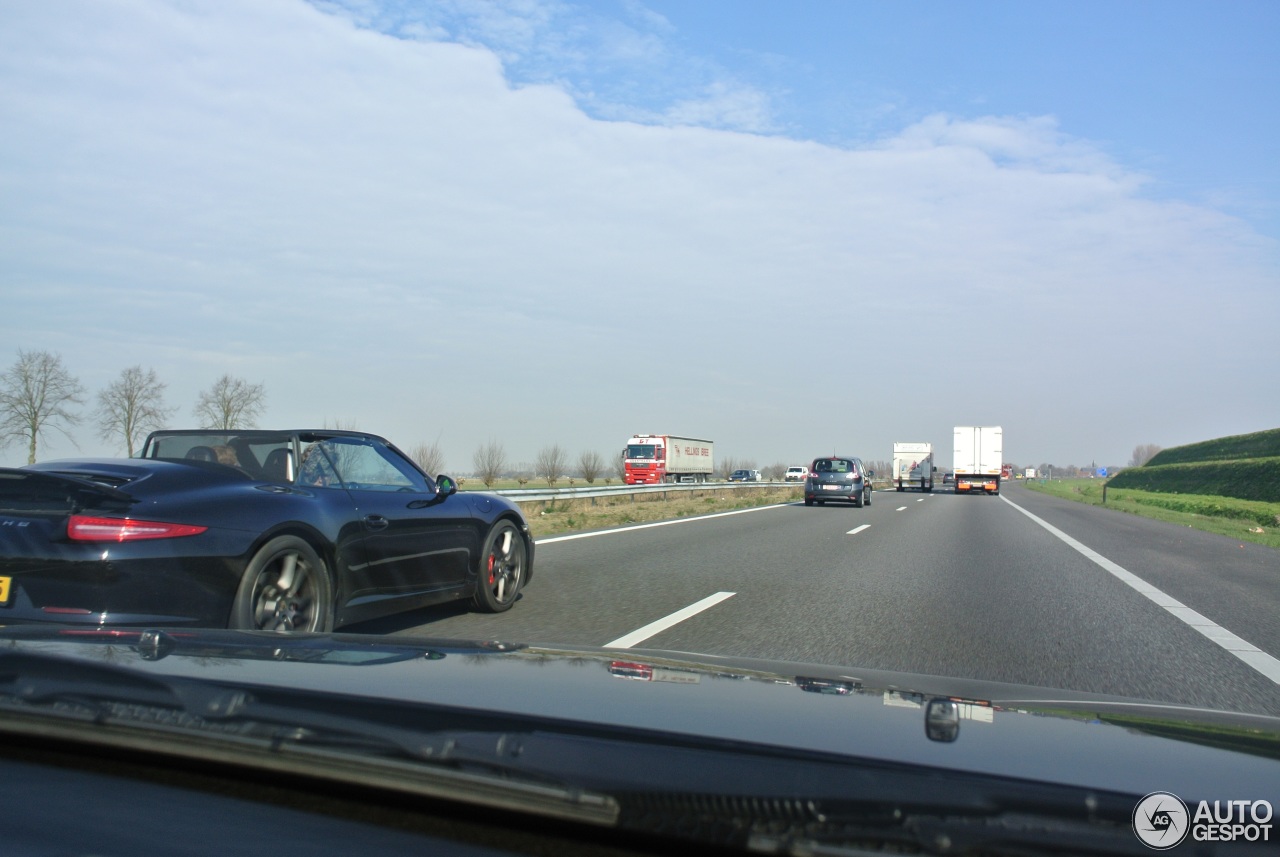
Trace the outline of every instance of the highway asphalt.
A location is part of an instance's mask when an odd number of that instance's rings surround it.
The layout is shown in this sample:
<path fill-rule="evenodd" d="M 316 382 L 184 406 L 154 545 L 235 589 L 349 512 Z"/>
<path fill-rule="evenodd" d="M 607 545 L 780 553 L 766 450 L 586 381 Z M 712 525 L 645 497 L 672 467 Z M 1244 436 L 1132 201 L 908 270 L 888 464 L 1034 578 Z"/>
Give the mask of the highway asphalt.
<path fill-rule="evenodd" d="M 935 493 L 876 491 L 871 507 L 788 505 L 538 541 L 536 575 L 512 611 L 496 615 L 477 614 L 460 605 L 427 609 L 348 629 L 356 632 L 670 650 L 773 659 L 970 678 L 1136 697 L 1174 704 L 1280 715 L 1280 556 L 1268 548 L 1039 494 L 1015 482 L 994 498 Z"/>

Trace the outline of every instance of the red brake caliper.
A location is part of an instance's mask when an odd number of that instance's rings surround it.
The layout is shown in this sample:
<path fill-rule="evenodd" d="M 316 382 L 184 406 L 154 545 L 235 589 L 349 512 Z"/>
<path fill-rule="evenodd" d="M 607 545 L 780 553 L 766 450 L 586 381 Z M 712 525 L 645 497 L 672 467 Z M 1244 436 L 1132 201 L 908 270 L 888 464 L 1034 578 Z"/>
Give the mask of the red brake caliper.
<path fill-rule="evenodd" d="M 492 585 L 495 581 L 494 569 L 496 560 L 494 555 L 491 553 L 488 559 L 488 564 L 489 584 Z"/>

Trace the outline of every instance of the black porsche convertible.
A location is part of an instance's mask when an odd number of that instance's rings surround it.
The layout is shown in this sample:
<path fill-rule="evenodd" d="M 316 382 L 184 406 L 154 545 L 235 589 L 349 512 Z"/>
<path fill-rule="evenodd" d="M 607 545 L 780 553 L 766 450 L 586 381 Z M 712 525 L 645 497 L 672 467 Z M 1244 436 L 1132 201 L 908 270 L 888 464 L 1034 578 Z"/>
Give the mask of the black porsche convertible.
<path fill-rule="evenodd" d="M 0 470 L 0 624 L 41 621 L 93 626 L 181 625 L 281 631 L 318 631 L 449 600 L 470 598 L 479 611 L 498 612 L 512 607 L 532 574 L 533 542 L 518 506 L 498 496 L 459 491 L 449 476 L 431 477 L 386 439 L 368 433 L 334 430 L 171 430 L 151 433 L 138 458 L 59 460 Z"/>

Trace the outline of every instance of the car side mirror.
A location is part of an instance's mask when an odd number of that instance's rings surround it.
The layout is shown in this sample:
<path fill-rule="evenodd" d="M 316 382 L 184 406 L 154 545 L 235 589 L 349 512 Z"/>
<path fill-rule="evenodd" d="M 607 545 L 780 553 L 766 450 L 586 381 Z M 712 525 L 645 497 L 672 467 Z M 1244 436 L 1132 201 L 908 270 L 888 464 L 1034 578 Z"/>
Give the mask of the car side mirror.
<path fill-rule="evenodd" d="M 446 475 L 442 474 L 437 477 L 437 492 L 440 497 L 446 497 L 454 495 L 457 491 L 457 486 L 453 479 Z"/>

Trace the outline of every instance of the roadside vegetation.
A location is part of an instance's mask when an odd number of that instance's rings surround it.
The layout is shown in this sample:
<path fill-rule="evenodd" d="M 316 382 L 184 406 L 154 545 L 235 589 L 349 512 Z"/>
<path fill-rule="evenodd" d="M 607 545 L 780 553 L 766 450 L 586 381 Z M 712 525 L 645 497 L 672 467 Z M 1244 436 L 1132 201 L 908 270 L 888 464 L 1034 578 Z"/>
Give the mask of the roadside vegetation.
<path fill-rule="evenodd" d="M 709 485 L 690 491 L 658 492 L 566 500 L 519 502 L 535 538 L 565 533 L 586 531 L 691 517 L 707 514 L 800 501 L 803 489 L 798 485 L 753 488 Z"/>
<path fill-rule="evenodd" d="M 1248 434 L 1226 437 L 1159 451 L 1140 467 L 1129 468 L 1109 481 L 1112 488 L 1135 489 L 1163 494 L 1186 494 L 1209 495 L 1280 504 L 1280 428 Z"/>
<path fill-rule="evenodd" d="M 1103 505 L 1103 487 L 1107 487 L 1105 507 L 1111 509 L 1169 522 L 1280 549 L 1280 503 L 1242 500 L 1212 495 L 1172 494 L 1110 487 L 1104 479 L 1080 479 L 1027 480 L 1023 483 L 1030 489 L 1091 505 Z"/>
<path fill-rule="evenodd" d="M 1243 435 L 1230 436 L 1162 450 L 1148 460 L 1147 465 L 1154 467 L 1172 464 L 1217 461 L 1230 461 L 1246 459 L 1262 459 L 1280 457 L 1280 429 L 1272 429 Z"/>
<path fill-rule="evenodd" d="M 1280 428 L 1251 434 L 1221 438 L 1157 452 L 1142 466 L 1129 468 L 1110 480 L 1090 479 L 1028 480 L 1028 488 L 1073 500 L 1115 509 L 1280 549 Z"/>
<path fill-rule="evenodd" d="M 1280 457 L 1169 464 L 1157 466 L 1148 465 L 1124 471 L 1109 481 L 1113 488 L 1130 488 L 1165 494 L 1197 494 L 1274 503 L 1280 503 Z"/>

